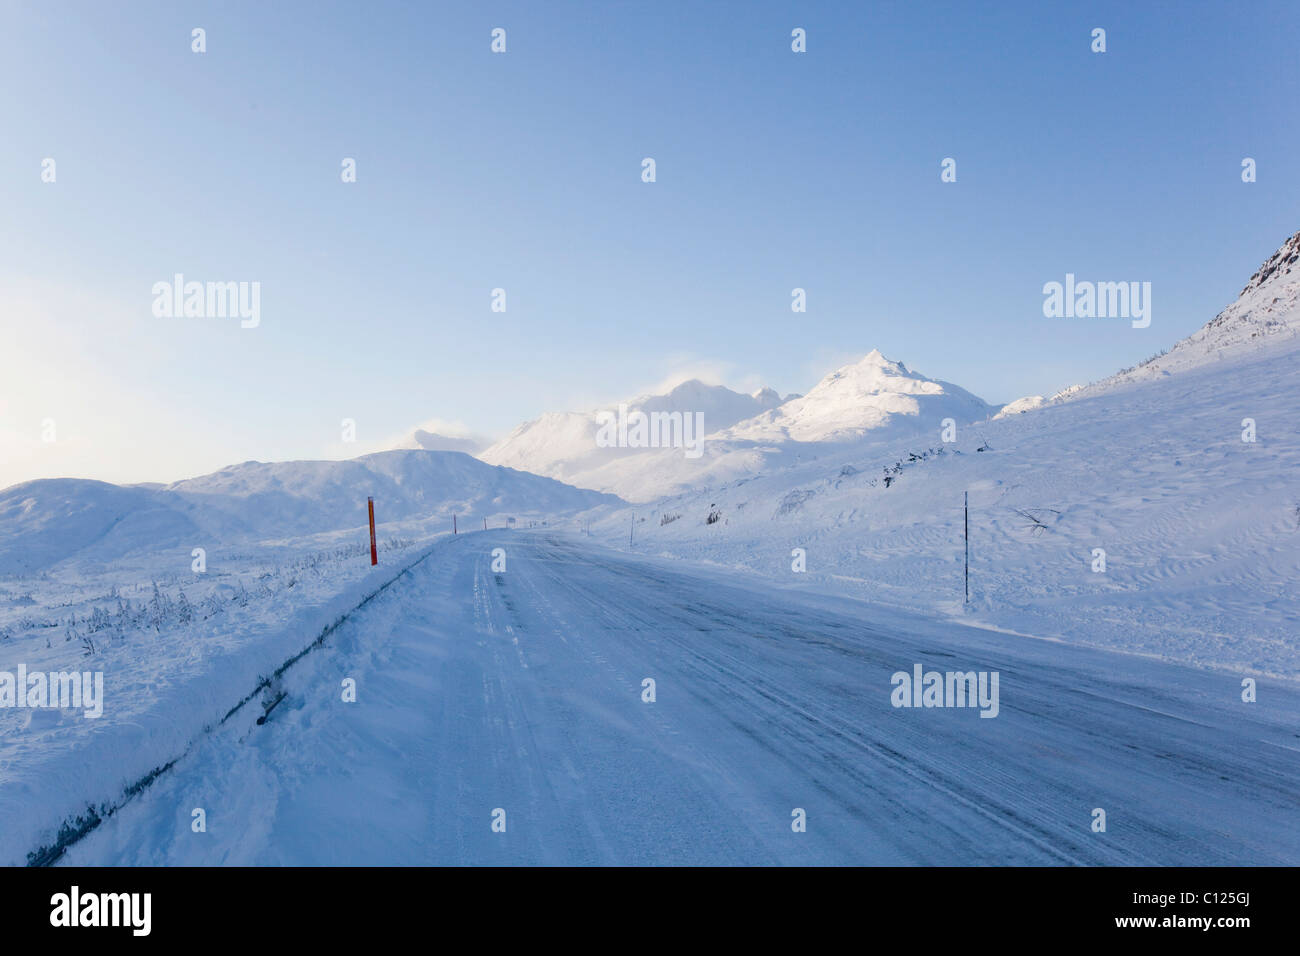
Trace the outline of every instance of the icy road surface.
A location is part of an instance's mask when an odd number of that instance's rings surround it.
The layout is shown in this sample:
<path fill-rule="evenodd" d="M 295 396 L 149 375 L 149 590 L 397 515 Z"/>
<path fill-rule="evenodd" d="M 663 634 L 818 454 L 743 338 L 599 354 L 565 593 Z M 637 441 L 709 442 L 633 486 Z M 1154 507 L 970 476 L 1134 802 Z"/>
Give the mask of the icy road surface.
<path fill-rule="evenodd" d="M 1300 864 L 1300 694 L 1291 683 L 1260 681 L 1258 703 L 1241 702 L 1241 677 L 916 618 L 837 598 L 791 593 L 687 564 L 610 552 L 576 536 L 504 531 L 462 535 L 447 541 L 286 674 L 287 696 L 262 727 L 253 723 L 261 708 L 217 733 L 69 852 L 64 862 L 83 864 Z M 999 671 L 1000 713 L 990 720 L 974 709 L 895 709 L 890 675 L 918 663 L 928 670 Z M 357 680 L 357 703 L 342 702 L 343 678 Z M 1107 832 L 1092 833 L 1093 808 L 1107 812 Z M 506 551 L 506 572 L 491 571 L 493 547 Z M 642 702 L 642 679 L 655 679 L 657 701 Z M 807 832 L 792 831 L 793 809 L 806 811 Z M 206 813 L 206 832 L 192 832 L 195 807 Z M 491 827 L 496 809 L 504 810 L 505 833 Z"/>

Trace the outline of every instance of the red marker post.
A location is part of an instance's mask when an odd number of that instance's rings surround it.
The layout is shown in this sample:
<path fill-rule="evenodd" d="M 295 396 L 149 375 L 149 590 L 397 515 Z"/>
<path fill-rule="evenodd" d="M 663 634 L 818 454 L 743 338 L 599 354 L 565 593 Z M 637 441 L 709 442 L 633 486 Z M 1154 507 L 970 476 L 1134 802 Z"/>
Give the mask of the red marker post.
<path fill-rule="evenodd" d="M 373 497 L 368 497 L 368 504 L 370 537 L 371 565 L 373 566 L 377 565 L 377 552 L 374 511 Z"/>

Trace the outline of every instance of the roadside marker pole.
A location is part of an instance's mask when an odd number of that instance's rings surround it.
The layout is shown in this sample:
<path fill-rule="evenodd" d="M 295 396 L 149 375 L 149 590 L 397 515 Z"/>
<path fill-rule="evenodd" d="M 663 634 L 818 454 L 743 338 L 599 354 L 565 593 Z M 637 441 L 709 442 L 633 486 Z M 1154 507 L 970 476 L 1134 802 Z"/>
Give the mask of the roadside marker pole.
<path fill-rule="evenodd" d="M 456 515 L 453 515 L 453 533 L 458 534 Z"/>
<path fill-rule="evenodd" d="M 373 497 L 368 497 L 369 528 L 370 534 L 371 566 L 377 565 L 377 551 L 375 525 Z"/>
<path fill-rule="evenodd" d="M 970 595 L 969 588 L 969 517 L 968 492 L 964 492 L 964 515 L 965 537 L 965 602 L 968 603 Z"/>

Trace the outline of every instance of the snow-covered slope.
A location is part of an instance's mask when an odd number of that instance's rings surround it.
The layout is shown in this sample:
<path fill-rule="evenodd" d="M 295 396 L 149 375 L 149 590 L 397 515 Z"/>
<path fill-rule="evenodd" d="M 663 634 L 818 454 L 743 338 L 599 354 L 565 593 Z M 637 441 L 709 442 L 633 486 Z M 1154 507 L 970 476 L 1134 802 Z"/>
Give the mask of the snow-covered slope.
<path fill-rule="evenodd" d="M 202 531 L 184 500 L 152 487 L 123 487 L 103 482 L 78 479 L 43 479 L 23 483 L 0 491 L 0 576 L 41 570 L 78 552 L 98 560 L 136 551 L 150 540 L 166 546 L 188 539 L 197 543 Z"/>
<path fill-rule="evenodd" d="M 1293 344 L 1300 340 L 1300 231 L 1290 238 L 1256 271 L 1235 301 L 1199 330 L 1176 344 L 1166 353 L 1106 380 L 1102 385 L 1156 378 L 1170 373 L 1219 361 L 1239 353 Z"/>
<path fill-rule="evenodd" d="M 1063 393 L 1052 400 L 1069 400 L 1137 383 L 1148 382 L 1192 369 L 1250 355 L 1262 357 L 1284 349 L 1300 348 L 1300 231 L 1280 246 L 1251 277 L 1236 300 L 1200 329 L 1163 352 L 1135 366 L 1068 394 Z"/>
<path fill-rule="evenodd" d="M 611 501 L 610 497 L 507 468 L 491 466 L 463 453 L 397 449 L 345 461 L 247 462 L 167 486 L 125 487 L 78 479 L 37 480 L 0 490 L 0 575 L 40 570 L 74 555 L 94 561 L 111 560 L 122 555 L 178 546 L 210 546 L 215 542 L 307 536 L 366 525 L 366 497 L 374 496 L 379 522 L 448 517 L 454 513 L 478 519 L 500 515 L 566 514 Z"/>
<path fill-rule="evenodd" d="M 1256 271 L 1235 301 L 1199 330 L 1145 361 L 1086 386 L 1073 385 L 1045 399 L 1041 396 L 1027 396 L 1007 404 L 995 417 L 1002 418 L 1140 383 L 1150 382 L 1181 372 L 1247 355 L 1265 356 L 1282 349 L 1300 348 L 1300 235 L 1299 231 L 1286 241 Z"/>

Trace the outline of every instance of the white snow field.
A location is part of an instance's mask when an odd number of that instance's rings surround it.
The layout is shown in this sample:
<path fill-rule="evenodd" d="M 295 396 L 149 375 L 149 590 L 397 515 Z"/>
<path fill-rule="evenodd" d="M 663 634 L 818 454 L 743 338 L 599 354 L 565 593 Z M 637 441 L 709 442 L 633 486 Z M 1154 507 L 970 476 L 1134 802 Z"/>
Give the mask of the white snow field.
<path fill-rule="evenodd" d="M 191 753 L 67 852 L 70 864 L 1294 864 L 1300 862 L 1300 830 L 1293 826 L 1300 771 L 1296 686 L 1261 680 L 1258 704 L 1242 704 L 1234 676 L 1135 657 L 1013 637 L 882 610 L 841 598 L 792 592 L 655 558 L 615 553 L 575 534 L 493 531 L 440 540 L 400 578 L 283 675 L 287 696 L 260 727 L 252 706 L 197 743 Z M 891 706 L 891 673 L 927 668 L 999 672 L 999 713 L 986 720 L 974 709 L 904 709 Z M 357 702 L 342 701 L 344 679 L 356 680 Z M 1106 811 L 1106 832 L 1090 828 L 1096 807 Z M 657 682 L 654 703 L 642 700 L 644 678 Z M 505 572 L 491 570 L 496 547 L 507 553 Z M 206 813 L 206 833 L 192 830 L 195 807 Z M 806 833 L 791 829 L 796 809 L 806 813 Z"/>

